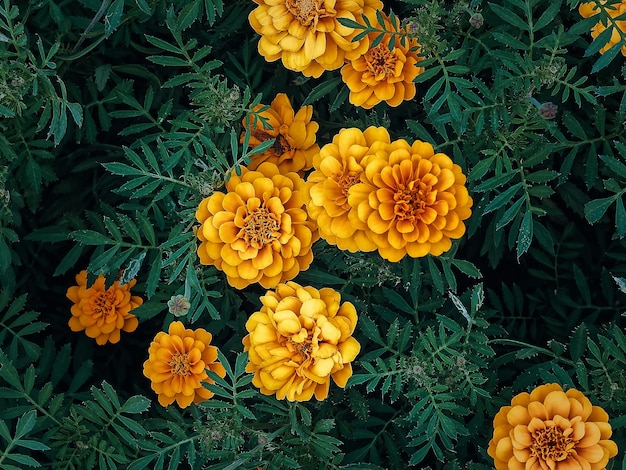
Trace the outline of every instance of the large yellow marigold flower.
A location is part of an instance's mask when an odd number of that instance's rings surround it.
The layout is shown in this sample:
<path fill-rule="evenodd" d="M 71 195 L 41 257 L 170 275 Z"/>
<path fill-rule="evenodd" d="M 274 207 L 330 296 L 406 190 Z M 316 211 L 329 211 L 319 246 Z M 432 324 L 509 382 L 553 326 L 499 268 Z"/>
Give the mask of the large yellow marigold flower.
<path fill-rule="evenodd" d="M 200 328 L 195 330 L 186 329 L 180 321 L 170 323 L 168 333 L 161 331 L 156 335 L 149 348 L 149 356 L 143 365 L 143 373 L 151 382 L 151 387 L 158 395 L 158 401 L 163 406 L 167 406 L 175 401 L 181 408 L 185 408 L 193 402 L 197 404 L 212 397 L 214 393 L 205 388 L 202 383 L 215 383 L 208 376 L 206 369 L 213 371 L 223 378 L 226 373 L 224 368 L 217 360 L 218 356 L 217 347 L 210 345 L 213 336 L 204 329 Z"/>
<path fill-rule="evenodd" d="M 356 326 L 357 314 L 353 305 L 349 302 L 340 303 L 340 294 L 330 288 L 315 289 L 309 286 L 304 287 L 294 282 L 277 285 L 275 291 L 269 291 L 261 297 L 262 307 L 250 317 L 245 326 L 249 333 L 243 340 L 244 348 L 249 354 L 249 362 L 245 370 L 255 374 L 252 382 L 264 394 L 291 401 L 307 401 L 314 395 L 317 400 L 324 400 L 328 395 L 331 377 L 338 386 L 344 387 L 352 373 L 351 363 L 360 351 L 360 344 L 351 336 Z"/>
<path fill-rule="evenodd" d="M 523 392 L 512 399 L 511 406 L 503 406 L 496 415 L 493 423 L 494 429 L 493 437 L 489 443 L 488 454 L 493 458 L 497 470 L 571 470 L 575 469 L 604 470 L 609 459 L 617 454 L 618 449 L 615 443 L 609 439 L 612 433 L 607 414 L 601 407 L 595 406 L 578 390 L 571 389 L 564 392 L 559 384 L 546 384 L 536 388 L 530 393 Z"/>
<path fill-rule="evenodd" d="M 237 176 L 234 171 L 226 185 L 226 193 L 216 192 L 202 201 L 195 214 L 201 226 L 196 233 L 202 244 L 197 248 L 201 264 L 216 266 L 226 274 L 229 284 L 240 289 L 257 282 L 266 288 L 275 287 L 278 283 L 293 279 L 300 271 L 308 268 L 313 258 L 311 245 L 319 236 L 315 223 L 309 219 L 300 189 L 304 182 L 298 174 L 293 172 L 282 174 L 276 165 L 266 161 L 260 165 L 257 171 L 249 171 L 243 167 L 241 176 Z"/>
<path fill-rule="evenodd" d="M 364 230 L 359 230 L 349 219 L 348 215 L 351 209 L 348 200 L 349 189 L 358 182 L 365 168 L 363 162 L 368 156 L 377 154 L 377 152 L 386 151 L 390 143 L 390 135 L 384 127 L 370 127 L 363 132 L 356 128 L 342 129 L 333 139 L 332 143 L 326 144 L 314 158 L 314 171 L 309 175 L 303 190 L 306 199 L 309 215 L 318 222 L 319 235 L 329 243 L 336 245 L 342 250 L 357 251 L 373 251 L 377 246 L 371 241 Z"/>
<path fill-rule="evenodd" d="M 354 105 L 369 109 L 383 101 L 394 108 L 404 101 L 412 99 L 416 93 L 416 88 L 413 80 L 425 69 L 416 65 L 423 58 L 418 55 L 420 47 L 417 40 L 404 37 L 404 45 L 398 37 L 394 38 L 394 47 L 390 48 L 391 34 L 385 34 L 379 44 L 370 48 L 361 56 L 353 59 L 341 69 L 342 79 L 350 89 L 349 100 Z M 393 26 L 389 17 L 385 16 L 385 30 L 401 31 L 398 19 Z M 371 44 L 381 33 L 375 32 L 368 35 Z"/>
<path fill-rule="evenodd" d="M 271 62 L 281 59 L 284 66 L 288 69 L 301 72 L 307 76 L 319 77 L 324 71 L 337 69 L 343 65 L 345 60 L 350 60 L 363 54 L 367 49 L 369 40 L 352 41 L 360 31 L 340 24 L 338 18 L 345 18 L 361 23 L 363 14 L 375 23 L 376 10 L 381 10 L 383 6 L 381 0 L 253 0 L 258 6 L 249 14 L 249 20 L 252 27 L 261 36 L 258 46 L 259 53 L 264 56 L 267 61 Z"/>
<path fill-rule="evenodd" d="M 295 114 L 289 99 L 285 93 L 279 93 L 272 102 L 269 109 L 258 114 L 266 119 L 271 128 L 263 128 L 263 123 L 252 115 L 247 116 L 243 121 L 244 127 L 250 129 L 250 146 L 254 147 L 267 140 L 275 138 L 274 145 L 261 154 L 253 155 L 251 163 L 246 167 L 250 170 L 256 170 L 261 163 L 268 161 L 277 165 L 282 173 L 291 172 L 296 172 L 303 176 L 305 170 L 311 169 L 314 155 L 319 152 L 319 147 L 316 143 L 316 133 L 319 128 L 317 123 L 311 121 L 313 110 L 312 106 L 304 106 Z M 259 109 L 264 106 L 259 104 L 255 110 Z M 245 133 L 240 137 L 243 143 Z"/>
<path fill-rule="evenodd" d="M 626 21 L 622 20 L 611 20 L 610 27 L 612 27 L 611 37 L 605 46 L 602 47 L 599 52 L 603 53 L 615 45 L 622 42 L 620 32 L 622 35 L 626 34 Z M 612 2 L 605 10 L 611 18 L 615 18 L 626 13 L 626 0 L 619 2 Z M 579 5 L 579 12 L 582 17 L 588 18 L 599 13 L 599 9 L 595 2 L 590 2 Z M 591 29 L 591 36 L 594 39 L 608 28 L 601 20 Z M 621 54 L 626 56 L 626 44 L 621 47 Z M 600 3 L 605 4 L 605 0 Z"/>
<path fill-rule="evenodd" d="M 130 290 L 136 283 L 135 279 L 121 286 L 117 280 L 109 289 L 105 288 L 106 279 L 104 275 L 99 275 L 93 285 L 87 288 L 87 270 L 82 270 L 75 278 L 78 285 L 68 288 L 66 295 L 74 304 L 71 308 L 72 316 L 68 323 L 72 331 L 77 332 L 84 330 L 87 336 L 95 339 L 98 345 L 104 345 L 108 342 L 113 343 L 120 342 L 120 331 L 131 332 L 135 331 L 138 325 L 138 319 L 129 312 L 143 303 L 143 298 L 131 295 Z"/>
<path fill-rule="evenodd" d="M 451 248 L 451 239 L 460 238 L 466 231 L 464 222 L 471 214 L 472 199 L 464 185 L 466 178 L 459 165 L 453 163 L 447 155 L 440 153 L 435 154 L 431 144 L 417 140 L 410 146 L 405 140 L 397 140 L 392 143 L 388 155 L 381 154 L 368 160 L 365 171 L 361 176 L 361 181 L 350 189 L 348 202 L 354 209 L 349 214 L 350 219 L 358 228 L 362 228 L 376 245 L 381 256 L 392 262 L 398 261 L 406 254 L 412 257 L 420 257 L 430 254 L 437 256 Z"/>

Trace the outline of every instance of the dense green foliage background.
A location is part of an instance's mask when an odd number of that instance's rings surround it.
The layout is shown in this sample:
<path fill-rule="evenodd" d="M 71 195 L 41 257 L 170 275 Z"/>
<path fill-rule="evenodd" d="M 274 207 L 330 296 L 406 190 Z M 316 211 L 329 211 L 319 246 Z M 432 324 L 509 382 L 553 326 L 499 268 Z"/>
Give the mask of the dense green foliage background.
<path fill-rule="evenodd" d="M 626 293 L 626 183 L 626 67 L 618 45 L 602 55 L 597 52 L 609 38 L 604 34 L 592 42 L 588 31 L 607 13 L 583 20 L 577 12 L 578 1 L 507 0 L 454 2 L 412 0 L 385 2 L 404 21 L 411 21 L 425 56 L 416 99 L 393 109 L 383 104 L 368 112 L 350 105 L 338 70 L 311 80 L 262 59 L 246 17 L 255 5 L 249 0 L 1 0 L 0 17 L 0 468 L 103 468 L 452 468 L 490 469 L 486 449 L 496 411 L 517 393 L 547 381 L 578 388 L 609 413 L 618 447 L 626 449 L 626 337 L 623 330 Z M 230 289 L 221 273 L 197 263 L 194 212 L 200 200 L 222 184 L 226 175 L 255 152 L 239 142 L 242 118 L 258 103 L 269 103 L 278 92 L 286 92 L 295 106 L 312 103 L 321 146 L 343 127 L 385 126 L 394 139 L 426 140 L 463 167 L 474 202 L 466 236 L 443 256 L 386 263 L 373 253 L 347 253 L 318 241 L 312 267 L 295 278 L 298 283 L 338 289 L 360 312 L 356 336 L 363 347 L 346 390 L 334 388 L 325 402 L 289 403 L 260 395 L 251 384 L 241 343 L 247 316 L 258 308 L 262 288 Z M 160 407 L 140 369 L 152 337 L 174 320 L 165 303 L 175 294 L 185 294 L 193 304 L 185 322 L 211 331 L 229 374 L 215 385 L 216 399 L 184 410 Z M 64 295 L 80 269 L 114 278 L 120 269 L 139 282 L 133 290 L 146 300 L 136 312 L 141 326 L 117 344 L 99 347 L 89 338 L 68 330 L 69 302 Z M 626 469 L 626 458 L 619 454 L 608 467 Z M 553 119 L 544 116 L 547 101 L 559 106 Z"/>

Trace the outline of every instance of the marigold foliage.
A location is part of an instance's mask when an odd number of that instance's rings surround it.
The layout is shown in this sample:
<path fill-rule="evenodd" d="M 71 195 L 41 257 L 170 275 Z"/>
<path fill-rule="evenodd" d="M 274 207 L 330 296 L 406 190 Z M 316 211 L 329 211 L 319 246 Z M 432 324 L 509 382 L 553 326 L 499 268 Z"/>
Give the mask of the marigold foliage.
<path fill-rule="evenodd" d="M 488 453 L 494 460 L 497 470 L 538 470 L 548 468 L 559 470 L 575 468 L 588 468 L 592 470 L 601 470 L 605 469 L 609 459 L 617 454 L 618 450 L 616 443 L 610 439 L 612 431 L 608 415 L 601 407 L 592 405 L 588 398 L 576 389 L 570 389 L 565 392 L 559 384 L 554 383 L 539 386 L 529 393 L 523 392 L 512 398 L 510 406 L 503 406 L 494 418 L 494 434 L 489 444 Z"/>
<path fill-rule="evenodd" d="M 85 331 L 86 336 L 95 339 L 98 345 L 103 345 L 109 342 L 114 344 L 120 342 L 120 331 L 131 332 L 136 330 L 139 323 L 137 318 L 129 312 L 143 303 L 143 298 L 131 294 L 130 290 L 136 283 L 135 279 L 121 286 L 119 280 L 115 281 L 108 289 L 105 285 L 106 281 L 105 275 L 99 275 L 93 284 L 87 287 L 87 270 L 82 270 L 75 278 L 78 285 L 67 288 L 66 297 L 73 302 L 71 309 L 72 316 L 68 323 L 73 332 Z"/>
<path fill-rule="evenodd" d="M 151 382 L 151 388 L 157 393 L 159 403 L 163 406 L 167 406 L 176 401 L 179 407 L 186 408 L 192 403 L 199 403 L 211 398 L 214 394 L 202 385 L 214 381 L 208 377 L 206 370 L 212 371 L 223 377 L 227 374 L 223 365 L 217 361 L 218 356 L 217 347 L 211 345 L 212 335 L 203 328 L 199 328 L 194 330 L 185 328 L 182 322 L 176 321 L 171 323 L 167 332 L 159 332 L 151 343 L 148 351 L 149 356 L 143 365 L 143 373 Z"/>

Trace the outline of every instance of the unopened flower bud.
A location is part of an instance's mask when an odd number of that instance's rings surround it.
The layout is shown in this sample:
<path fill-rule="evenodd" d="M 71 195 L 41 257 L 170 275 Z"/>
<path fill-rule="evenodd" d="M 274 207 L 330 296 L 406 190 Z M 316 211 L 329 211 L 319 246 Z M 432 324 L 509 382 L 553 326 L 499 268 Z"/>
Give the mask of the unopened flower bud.
<path fill-rule="evenodd" d="M 469 20 L 469 24 L 473 27 L 478 29 L 479 28 L 483 26 L 484 20 L 483 15 L 477 12 L 472 15 Z"/>
<path fill-rule="evenodd" d="M 555 104 L 551 102 L 546 102 L 541 105 L 538 109 L 538 114 L 544 118 L 547 119 L 551 119 L 555 118 L 558 110 L 558 106 Z"/>
<path fill-rule="evenodd" d="M 177 317 L 183 316 L 187 314 L 190 308 L 190 303 L 188 299 L 182 295 L 177 295 L 172 297 L 167 303 L 170 313 Z"/>

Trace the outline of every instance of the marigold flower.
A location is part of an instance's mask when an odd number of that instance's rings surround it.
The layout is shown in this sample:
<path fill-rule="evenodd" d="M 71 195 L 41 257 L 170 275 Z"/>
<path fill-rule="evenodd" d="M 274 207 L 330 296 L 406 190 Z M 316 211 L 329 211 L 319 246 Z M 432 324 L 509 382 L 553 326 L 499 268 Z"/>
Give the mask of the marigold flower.
<path fill-rule="evenodd" d="M 393 262 L 399 261 L 406 254 L 412 257 L 421 257 L 429 254 L 437 256 L 451 248 L 451 239 L 460 238 L 466 231 L 464 222 L 471 214 L 472 199 L 464 185 L 466 180 L 459 165 L 453 163 L 449 157 L 442 153 L 435 154 L 431 144 L 417 140 L 410 146 L 405 140 L 397 140 L 391 144 L 388 152 L 379 152 L 376 156 L 370 157 L 361 176 L 361 182 L 352 186 L 349 191 L 348 202 L 353 209 L 349 214 L 350 221 L 357 227 L 364 230 L 377 247 L 381 257 Z"/>
<path fill-rule="evenodd" d="M 279 93 L 272 102 L 269 109 L 259 113 L 259 116 L 266 118 L 272 129 L 264 128 L 260 118 L 254 124 L 254 115 L 248 115 L 243 121 L 243 126 L 250 130 L 250 146 L 254 147 L 267 140 L 275 138 L 274 145 L 261 154 L 253 155 L 251 163 L 246 167 L 250 170 L 256 170 L 262 162 L 267 161 L 276 164 L 282 173 L 291 172 L 296 172 L 303 175 L 305 170 L 311 169 L 314 154 L 319 153 L 319 147 L 316 143 L 316 133 L 319 128 L 317 123 L 311 121 L 313 110 L 312 106 L 304 106 L 295 114 L 289 99 L 285 93 Z M 243 142 L 246 133 L 242 133 L 241 142 Z M 264 105 L 258 105 L 255 110 L 261 109 Z"/>
<path fill-rule="evenodd" d="M 237 176 L 234 171 L 226 185 L 227 193 L 216 192 L 201 202 L 196 212 L 196 218 L 202 224 L 196 233 L 202 244 L 197 248 L 201 264 L 212 265 L 225 272 L 230 285 L 240 289 L 257 282 L 266 288 L 275 287 L 278 283 L 293 279 L 300 271 L 308 268 L 313 258 L 311 246 L 319 237 L 316 225 L 309 217 L 305 209 L 305 201 L 300 190 L 304 182 L 298 174 L 293 172 L 282 174 L 275 164 L 264 161 L 255 172 L 243 168 L 241 176 Z"/>
<path fill-rule="evenodd" d="M 612 19 L 609 24 L 612 29 L 611 36 L 606 45 L 601 48 L 599 52 L 603 54 L 612 47 L 617 44 L 622 43 L 622 35 L 626 35 L 626 21 L 622 20 L 616 20 Z M 604 9 L 611 18 L 615 18 L 626 13 L 626 0 L 619 2 L 613 2 Z M 597 15 L 600 9 L 595 2 L 582 3 L 579 7 L 579 12 L 582 17 L 587 18 Z M 608 28 L 604 23 L 600 20 L 591 30 L 591 36 L 594 39 Z M 621 50 L 622 55 L 626 56 L 626 45 L 622 45 Z M 605 4 L 607 0 L 602 0 L 601 3 Z"/>
<path fill-rule="evenodd" d="M 87 270 L 82 270 L 75 278 L 78 285 L 67 288 L 66 297 L 74 303 L 71 308 L 72 316 L 68 323 L 72 331 L 77 332 L 84 330 L 87 336 L 95 339 L 98 345 L 104 345 L 108 342 L 115 344 L 120 341 L 120 331 L 131 332 L 135 331 L 138 325 L 138 319 L 129 312 L 143 303 L 143 298 L 131 295 L 130 290 L 136 283 L 135 279 L 121 286 L 117 280 L 106 290 L 105 285 L 106 279 L 104 275 L 99 275 L 93 285 L 87 288 Z"/>
<path fill-rule="evenodd" d="M 193 402 L 197 404 L 212 397 L 214 393 L 205 388 L 202 383 L 215 383 L 208 376 L 206 369 L 213 371 L 223 378 L 227 372 L 221 363 L 217 362 L 218 352 L 217 348 L 211 345 L 212 334 L 201 328 L 194 330 L 186 329 L 180 321 L 171 322 L 167 333 L 161 331 L 156 335 L 149 348 L 149 356 L 143 365 L 143 373 L 151 382 L 151 388 L 157 393 L 159 403 L 163 406 L 167 406 L 175 401 L 181 408 L 185 408 Z"/>
<path fill-rule="evenodd" d="M 335 70 L 342 66 L 345 60 L 350 60 L 363 54 L 368 49 L 368 39 L 353 42 L 354 37 L 361 31 L 340 24 L 338 18 L 344 18 L 362 23 L 362 15 L 367 16 L 374 24 L 377 10 L 381 10 L 383 6 L 381 0 L 253 0 L 258 6 L 249 14 L 249 21 L 253 29 L 261 36 L 258 46 L 259 52 L 269 63 L 280 59 L 287 69 L 301 72 L 307 76 L 319 77 L 326 70 Z"/>
<path fill-rule="evenodd" d="M 329 243 L 336 245 L 342 250 L 357 251 L 373 251 L 377 246 L 371 241 L 364 230 L 359 230 L 349 219 L 348 215 L 352 207 L 348 204 L 348 194 L 350 187 L 359 182 L 365 167 L 363 163 L 365 158 L 382 150 L 386 150 L 390 143 L 390 136 L 385 128 L 371 126 L 363 132 L 356 128 L 343 129 L 334 137 L 332 142 L 324 146 L 314 158 L 314 171 L 308 176 L 303 192 L 307 201 L 307 208 L 310 216 L 317 221 L 320 236 Z"/>
<path fill-rule="evenodd" d="M 573 469 L 604 470 L 609 459 L 617 454 L 617 445 L 609 439 L 612 433 L 607 414 L 601 407 L 595 406 L 578 390 L 570 389 L 565 393 L 559 384 L 547 384 L 538 387 L 529 393 L 523 392 L 513 398 L 510 406 L 503 406 L 497 414 L 493 422 L 494 430 L 493 437 L 489 443 L 488 454 L 494 459 L 496 470 L 569 470 Z"/>
<path fill-rule="evenodd" d="M 403 38 L 405 42 L 395 37 L 393 45 L 390 49 L 391 34 L 385 34 L 379 44 L 370 48 L 361 56 L 353 59 L 341 69 L 342 79 L 350 89 L 349 100 L 354 105 L 369 109 L 383 101 L 394 108 L 404 101 L 412 99 L 416 93 L 416 88 L 413 80 L 425 69 L 415 64 L 423 59 L 418 55 L 420 47 L 416 39 Z M 399 25 L 399 19 L 393 26 L 389 17 L 383 14 L 385 21 L 385 30 L 402 31 Z M 371 44 L 381 33 L 372 31 L 368 36 Z"/>
<path fill-rule="evenodd" d="M 249 362 L 245 371 L 255 374 L 252 382 L 265 395 L 276 395 L 277 400 L 286 398 L 290 401 L 308 401 L 314 396 L 318 400 L 324 400 L 328 395 L 331 377 L 336 384 L 343 388 L 352 374 L 351 363 L 360 351 L 360 344 L 351 336 L 356 326 L 357 314 L 353 305 L 349 302 L 340 303 L 340 294 L 330 288 L 317 289 L 292 282 L 277 285 L 275 291 L 269 291 L 261 298 L 262 306 L 260 311 L 253 313 L 245 325 L 249 333 L 243 340 L 244 348 L 249 354 Z"/>

